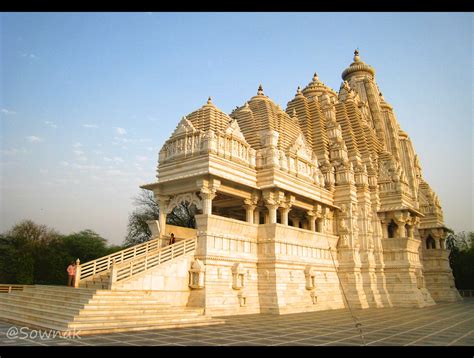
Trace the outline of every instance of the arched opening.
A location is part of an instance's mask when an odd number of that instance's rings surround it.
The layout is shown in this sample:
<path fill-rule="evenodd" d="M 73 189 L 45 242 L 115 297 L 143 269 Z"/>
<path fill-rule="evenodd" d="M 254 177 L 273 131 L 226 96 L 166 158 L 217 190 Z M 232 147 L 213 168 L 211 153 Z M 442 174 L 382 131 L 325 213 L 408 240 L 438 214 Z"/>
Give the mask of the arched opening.
<path fill-rule="evenodd" d="M 398 225 L 392 219 L 388 225 L 388 238 L 394 238 L 396 233 L 398 229 Z"/>
<path fill-rule="evenodd" d="M 436 248 L 435 241 L 431 236 L 430 234 L 426 240 L 426 248 L 429 249 L 434 249 Z"/>
<path fill-rule="evenodd" d="M 167 213 L 166 223 L 172 225 L 189 228 L 196 228 L 195 216 L 198 210 L 195 204 L 191 204 L 187 201 L 183 201 L 178 205 L 168 214 Z"/>

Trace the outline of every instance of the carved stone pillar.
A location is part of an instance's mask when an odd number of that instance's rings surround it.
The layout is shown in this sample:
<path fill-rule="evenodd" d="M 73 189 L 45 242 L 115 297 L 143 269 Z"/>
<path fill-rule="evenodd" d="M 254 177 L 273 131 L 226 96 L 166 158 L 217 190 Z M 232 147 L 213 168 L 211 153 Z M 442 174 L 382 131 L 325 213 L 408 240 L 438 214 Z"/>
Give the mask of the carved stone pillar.
<path fill-rule="evenodd" d="M 324 227 L 324 220 L 326 219 L 322 218 L 318 218 L 316 221 L 316 231 L 320 233 L 321 233 L 325 230 L 323 229 Z"/>
<path fill-rule="evenodd" d="M 269 214 L 268 210 L 264 212 L 264 224 L 268 224 L 270 223 Z"/>
<path fill-rule="evenodd" d="M 168 196 L 159 196 L 159 227 L 160 225 L 159 232 L 159 237 L 161 238 L 165 235 L 166 223 L 166 218 L 168 209 L 168 205 L 170 201 L 170 197 Z"/>
<path fill-rule="evenodd" d="M 408 219 L 407 215 L 409 215 L 407 213 L 397 212 L 394 216 L 394 220 L 398 228 L 397 227 L 397 232 L 395 233 L 395 237 L 402 238 L 406 238 L 407 236 L 407 231 L 405 227 L 405 223 L 406 224 Z"/>
<path fill-rule="evenodd" d="M 244 205 L 243 205 L 246 211 L 246 221 L 249 223 L 257 223 L 258 225 L 258 222 L 254 222 L 254 211 L 256 207 L 252 200 L 246 199 L 244 201 Z"/>
<path fill-rule="evenodd" d="M 284 198 L 284 196 L 283 192 L 278 191 L 274 192 L 270 191 L 264 191 L 263 193 L 264 203 L 268 210 L 268 220 L 266 219 L 265 223 L 273 224 L 277 223 L 277 210 Z"/>
<path fill-rule="evenodd" d="M 316 213 L 312 211 L 307 211 L 306 215 L 309 223 L 309 230 L 314 232 L 315 230 L 316 232 L 316 222 L 315 224 L 316 217 Z"/>
<path fill-rule="evenodd" d="M 254 211 L 254 224 L 260 224 L 260 208 L 258 207 L 256 207 Z"/>
<path fill-rule="evenodd" d="M 288 225 L 288 218 L 289 212 L 291 209 L 286 207 L 282 207 L 280 208 L 281 220 L 281 224 L 284 225 Z"/>
<path fill-rule="evenodd" d="M 379 212 L 378 217 L 380 220 L 382 231 L 382 239 L 387 239 L 388 237 L 388 225 L 390 221 L 387 217 L 385 213 L 380 213 Z"/>
<path fill-rule="evenodd" d="M 399 237 L 402 238 L 406 238 L 407 236 L 407 230 L 405 224 L 406 226 L 406 221 L 399 221 L 401 222 L 397 222 L 398 228 Z"/>
<path fill-rule="evenodd" d="M 215 198 L 218 187 L 221 185 L 221 181 L 214 178 L 201 178 L 196 181 L 197 188 L 200 188 L 200 194 L 202 205 L 201 203 L 202 209 L 202 213 L 205 215 L 212 215 L 212 200 Z"/>
<path fill-rule="evenodd" d="M 203 214 L 207 215 L 211 215 L 212 213 L 212 200 L 215 198 L 216 194 L 216 189 L 202 188 L 200 192 L 202 200 L 202 208 Z"/>
<path fill-rule="evenodd" d="M 276 204 L 266 204 L 265 206 L 267 207 L 269 215 L 269 220 L 268 218 L 270 224 L 275 224 L 277 221 L 277 211 L 278 205 Z"/>

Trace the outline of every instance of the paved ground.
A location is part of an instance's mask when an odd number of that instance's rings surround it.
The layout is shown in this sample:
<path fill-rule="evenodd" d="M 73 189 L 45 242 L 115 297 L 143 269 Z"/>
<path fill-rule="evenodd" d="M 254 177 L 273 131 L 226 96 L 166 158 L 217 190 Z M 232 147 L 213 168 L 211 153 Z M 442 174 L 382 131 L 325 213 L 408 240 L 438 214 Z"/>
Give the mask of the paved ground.
<path fill-rule="evenodd" d="M 25 329 L 19 333 L 17 338 L 7 338 L 7 331 L 14 326 L 0 321 L 0 346 L 176 346 L 328 346 L 356 346 L 360 345 L 383 346 L 474 346 L 474 299 L 466 299 L 462 303 L 440 304 L 422 309 L 408 308 L 392 308 L 357 310 L 353 312 L 361 324 L 364 344 L 349 311 L 345 309 L 278 316 L 270 315 L 254 315 L 225 317 L 227 323 L 221 325 L 123 333 L 104 334 L 70 339 L 59 338 L 41 339 L 35 332 Z"/>

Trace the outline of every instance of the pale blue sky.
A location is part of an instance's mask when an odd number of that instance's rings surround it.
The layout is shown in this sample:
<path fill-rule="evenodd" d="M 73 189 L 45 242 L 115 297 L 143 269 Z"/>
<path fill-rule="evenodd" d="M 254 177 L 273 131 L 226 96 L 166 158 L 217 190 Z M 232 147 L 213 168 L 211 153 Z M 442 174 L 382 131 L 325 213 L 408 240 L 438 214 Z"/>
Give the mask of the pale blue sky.
<path fill-rule="evenodd" d="M 473 36 L 472 13 L 74 13 L 1 13 L 0 17 L 1 73 L 0 114 L 0 164 L 1 184 L 0 231 L 4 231 L 25 217 L 54 227 L 65 233 L 91 228 L 116 245 L 124 240 L 129 213 L 133 210 L 132 198 L 139 192 L 139 185 L 154 181 L 158 151 L 183 116 L 202 106 L 210 95 L 217 106 L 228 113 L 254 95 L 260 82 L 266 94 L 284 108 L 293 97 L 298 86 L 306 86 L 315 70 L 323 82 L 335 89 L 339 89 L 342 71 L 352 62 L 353 49 L 359 47 L 362 59 L 377 69 L 376 79 L 386 100 L 392 104 L 402 128 L 409 134 L 420 157 L 424 175 L 439 196 L 444 209 L 446 224 L 456 230 L 473 230 L 473 160 L 472 93 Z"/>

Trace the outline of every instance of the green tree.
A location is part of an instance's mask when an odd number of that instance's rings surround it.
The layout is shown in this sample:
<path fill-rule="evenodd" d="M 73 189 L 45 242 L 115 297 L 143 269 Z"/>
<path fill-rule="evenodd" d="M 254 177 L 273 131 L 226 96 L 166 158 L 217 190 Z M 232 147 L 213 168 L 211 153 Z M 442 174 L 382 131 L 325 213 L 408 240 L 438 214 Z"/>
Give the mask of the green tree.
<path fill-rule="evenodd" d="M 36 224 L 30 220 L 25 220 L 0 236 L 0 282 L 16 284 L 65 284 L 67 277 L 66 269 L 69 263 L 79 258 L 83 263 L 109 254 L 122 249 L 122 246 L 108 246 L 106 240 L 96 233 L 90 230 L 85 230 L 68 235 L 61 235 L 55 230 L 42 225 Z"/>
<path fill-rule="evenodd" d="M 107 241 L 92 230 L 85 230 L 62 237 L 64 248 L 68 261 L 75 261 L 78 257 L 81 262 L 86 262 L 108 254 Z"/>
<path fill-rule="evenodd" d="M 451 251 L 450 254 L 449 259 L 455 281 L 456 287 L 459 289 L 474 289 L 474 232 L 461 232 L 456 234 L 451 231 L 447 238 L 446 244 L 448 249 Z"/>
<path fill-rule="evenodd" d="M 60 234 L 55 230 L 43 225 L 39 225 L 30 220 L 25 220 L 15 225 L 12 229 L 1 235 L 0 240 L 3 254 L 0 260 L 0 266 L 1 270 L 0 277 L 4 282 L 27 284 L 32 284 L 35 280 L 35 274 L 39 268 L 35 265 L 40 259 L 43 248 L 60 237 Z"/>

